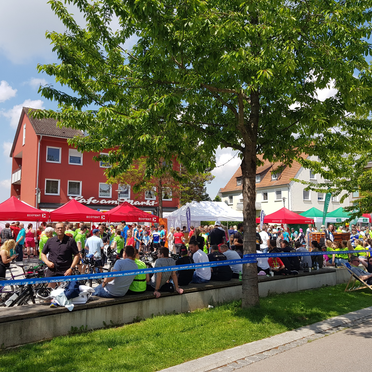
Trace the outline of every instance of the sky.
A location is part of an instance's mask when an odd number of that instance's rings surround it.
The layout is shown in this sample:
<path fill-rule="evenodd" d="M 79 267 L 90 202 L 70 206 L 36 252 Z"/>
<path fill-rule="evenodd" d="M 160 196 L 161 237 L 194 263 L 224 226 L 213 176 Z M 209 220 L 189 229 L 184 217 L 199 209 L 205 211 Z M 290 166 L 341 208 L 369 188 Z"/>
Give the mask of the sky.
<path fill-rule="evenodd" d="M 64 28 L 59 19 L 55 16 L 46 0 L 12 0 L 0 2 L 0 122 L 1 134 L 0 161 L 2 168 L 0 179 L 0 203 L 10 197 L 11 164 L 10 151 L 14 138 L 22 107 L 26 106 L 38 109 L 57 109 L 57 104 L 42 97 L 38 92 L 39 85 L 54 84 L 53 78 L 43 74 L 39 74 L 36 65 L 57 62 L 57 58 L 53 51 L 49 41 L 45 37 L 45 31 L 55 31 L 62 32 Z M 215 178 L 207 187 L 207 191 L 212 199 L 217 195 L 219 188 L 224 187 L 239 166 L 240 160 L 231 149 L 219 149 L 216 154 L 216 162 L 218 167 L 212 172 Z M 75 10 L 71 7 L 70 12 L 75 14 Z M 77 17 L 81 19 L 77 13 Z"/>

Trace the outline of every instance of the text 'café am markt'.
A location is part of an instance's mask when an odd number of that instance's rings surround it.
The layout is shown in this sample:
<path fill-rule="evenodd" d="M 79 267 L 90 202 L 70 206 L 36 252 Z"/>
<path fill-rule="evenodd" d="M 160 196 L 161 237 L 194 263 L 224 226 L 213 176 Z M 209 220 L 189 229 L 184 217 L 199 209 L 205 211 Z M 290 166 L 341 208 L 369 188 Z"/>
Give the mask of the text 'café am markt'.
<path fill-rule="evenodd" d="M 106 177 L 103 172 L 109 165 L 103 161 L 97 162 L 92 158 L 104 153 L 89 152 L 81 153 L 69 145 L 67 141 L 77 135 L 83 135 L 81 131 L 63 127 L 57 127 L 55 119 L 35 119 L 29 115 L 29 108 L 23 107 L 11 150 L 12 164 L 11 189 L 11 195 L 35 207 L 48 210 L 54 210 L 74 198 L 81 203 L 94 209 L 107 210 L 114 208 L 119 202 L 126 201 L 143 210 L 157 214 L 159 205 L 158 198 L 154 190 L 148 190 L 134 195 L 132 185 L 114 184 L 106 184 Z M 163 195 L 163 212 L 170 212 L 178 208 L 179 198 L 172 198 L 172 195 Z"/>

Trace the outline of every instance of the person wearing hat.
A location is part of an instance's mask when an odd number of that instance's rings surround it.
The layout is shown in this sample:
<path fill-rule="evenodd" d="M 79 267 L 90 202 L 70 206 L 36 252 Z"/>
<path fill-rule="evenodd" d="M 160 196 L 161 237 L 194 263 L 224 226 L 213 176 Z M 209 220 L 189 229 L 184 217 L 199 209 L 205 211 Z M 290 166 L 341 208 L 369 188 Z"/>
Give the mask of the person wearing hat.
<path fill-rule="evenodd" d="M 99 235 L 100 233 L 99 229 L 94 229 L 92 233 L 93 233 L 93 235 L 87 239 L 85 246 L 88 250 L 88 254 L 93 254 L 95 259 L 95 266 L 100 268 L 99 269 L 101 273 L 102 271 L 103 264 L 102 261 L 102 252 L 101 254 L 104 245 L 103 241 L 100 237 Z"/>
<path fill-rule="evenodd" d="M 210 246 L 215 245 L 219 245 L 225 243 L 226 243 L 226 239 L 225 232 L 222 228 L 221 226 L 221 222 L 216 220 L 214 228 L 212 230 L 209 235 L 209 242 Z"/>

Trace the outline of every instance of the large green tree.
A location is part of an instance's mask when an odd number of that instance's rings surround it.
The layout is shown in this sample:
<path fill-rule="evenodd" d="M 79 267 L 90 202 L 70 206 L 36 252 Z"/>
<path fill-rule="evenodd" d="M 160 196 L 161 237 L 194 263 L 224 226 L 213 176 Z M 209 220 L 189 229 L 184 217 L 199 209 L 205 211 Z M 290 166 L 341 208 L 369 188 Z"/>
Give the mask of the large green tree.
<path fill-rule="evenodd" d="M 88 135 L 74 140 L 79 150 L 85 151 L 119 147 L 109 154 L 111 163 L 118 165 L 111 169 L 112 176 L 122 172 L 141 156 L 146 155 L 146 171 L 151 174 L 160 158 L 169 161 L 175 156 L 191 172 L 213 167 L 216 147 L 230 147 L 240 152 L 243 183 L 244 253 L 255 253 L 255 213 L 257 155 L 288 165 L 303 152 L 313 155 L 331 151 L 335 154 L 352 153 L 355 146 L 353 139 L 357 136 L 360 147 L 369 150 L 369 144 L 362 140 L 370 136 L 371 124 L 369 119 L 371 88 L 371 70 L 365 58 L 372 53 L 368 40 L 371 30 L 371 0 L 249 0 L 104 0 L 100 1 L 68 0 L 85 16 L 85 25 L 79 26 L 60 1 L 50 1 L 52 8 L 66 27 L 66 33 L 47 32 L 47 36 L 51 41 L 61 63 L 39 66 L 39 71 L 55 77 L 56 81 L 72 90 L 72 95 L 51 86 L 41 88 L 41 95 L 60 102 L 60 110 L 39 112 L 39 117 L 53 117 L 74 128 L 84 130 Z M 243 274 L 243 307 L 259 304 L 256 264 L 245 264 Z M 315 93 L 331 84 L 337 91 L 336 95 L 320 101 Z M 134 41 L 134 46 L 128 50 L 125 45 L 128 40 Z M 336 125 L 341 135 L 331 130 Z"/>

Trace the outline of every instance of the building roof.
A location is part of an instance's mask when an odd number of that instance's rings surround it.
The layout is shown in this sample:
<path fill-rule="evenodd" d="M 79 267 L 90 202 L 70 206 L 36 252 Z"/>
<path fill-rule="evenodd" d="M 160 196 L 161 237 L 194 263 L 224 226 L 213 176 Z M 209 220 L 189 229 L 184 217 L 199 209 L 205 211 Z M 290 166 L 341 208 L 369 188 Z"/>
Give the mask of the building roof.
<path fill-rule="evenodd" d="M 22 124 L 24 115 L 27 116 L 34 130 L 37 135 L 41 135 L 68 139 L 78 135 L 82 135 L 81 131 L 65 127 L 61 127 L 57 126 L 57 120 L 53 119 L 37 119 L 29 115 L 29 111 L 38 111 L 34 109 L 26 107 L 23 107 L 14 139 L 11 151 L 10 156 L 12 156 L 15 146 Z"/>
<path fill-rule="evenodd" d="M 291 182 L 291 178 L 295 177 L 302 166 L 297 161 L 293 161 L 292 165 L 291 167 L 283 165 L 281 162 L 271 162 L 267 160 L 262 159 L 262 155 L 257 157 L 264 163 L 262 165 L 258 166 L 256 172 L 256 176 L 260 174 L 260 182 L 255 184 L 257 189 L 287 185 Z M 220 189 L 221 193 L 240 191 L 242 190 L 242 185 L 238 186 L 236 178 L 242 177 L 241 167 L 239 167 L 232 177 L 228 182 L 225 187 Z M 276 171 L 280 171 L 281 168 L 282 170 L 278 175 L 278 180 L 272 180 L 271 177 L 272 173 Z M 302 157 L 307 157 L 307 155 L 303 154 Z"/>

